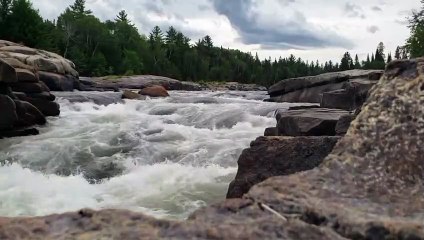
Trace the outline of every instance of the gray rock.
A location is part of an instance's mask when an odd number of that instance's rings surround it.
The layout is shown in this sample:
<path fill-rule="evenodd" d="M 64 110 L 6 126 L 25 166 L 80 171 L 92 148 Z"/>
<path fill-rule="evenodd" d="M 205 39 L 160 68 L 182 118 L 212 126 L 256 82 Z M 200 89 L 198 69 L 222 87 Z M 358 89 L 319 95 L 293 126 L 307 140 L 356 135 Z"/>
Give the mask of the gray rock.
<path fill-rule="evenodd" d="M 238 161 L 238 171 L 234 181 L 231 182 L 226 198 L 241 198 L 252 186 L 261 182 L 271 177 L 293 174 L 299 172 L 309 170 L 319 166 L 327 155 L 330 153 L 337 142 L 341 138 L 337 137 L 261 137 L 252 142 L 249 149 L 244 150 Z"/>
<path fill-rule="evenodd" d="M 341 116 L 348 114 L 350 113 L 344 110 L 321 108 L 309 108 L 311 109 L 306 109 L 283 111 L 277 111 L 277 125 L 278 131 L 280 136 L 335 136 L 336 134 L 335 128 L 337 123 Z"/>
<path fill-rule="evenodd" d="M 354 114 L 348 114 L 350 115 L 345 115 L 341 117 L 337 123 L 335 130 L 336 131 L 336 135 L 343 136 L 346 134 L 349 128 L 351 123 L 356 117 Z"/>
<path fill-rule="evenodd" d="M 2 59 L 0 57 L 0 82 L 9 83 L 18 82 L 16 72 L 14 68 Z"/>
<path fill-rule="evenodd" d="M 48 72 L 40 71 L 39 74 L 39 79 L 46 84 L 51 91 L 73 91 L 74 89 L 74 80 L 63 75 Z"/>
<path fill-rule="evenodd" d="M 76 91 L 74 92 L 53 92 L 54 95 L 58 98 L 66 99 L 67 100 L 71 102 L 91 102 L 100 105 L 107 105 L 119 103 L 123 102 L 122 97 L 122 93 L 120 92 L 94 92 L 96 91 L 88 92 L 82 92 Z"/>
<path fill-rule="evenodd" d="M 264 134 L 264 136 L 276 136 L 280 135 L 278 133 L 278 128 L 276 127 L 269 127 L 271 128 L 266 128 Z"/>
<path fill-rule="evenodd" d="M 30 82 L 35 83 L 39 81 L 38 76 L 33 72 L 29 70 L 25 69 L 20 69 L 18 68 L 14 70 L 16 70 L 17 78 L 19 82 Z"/>

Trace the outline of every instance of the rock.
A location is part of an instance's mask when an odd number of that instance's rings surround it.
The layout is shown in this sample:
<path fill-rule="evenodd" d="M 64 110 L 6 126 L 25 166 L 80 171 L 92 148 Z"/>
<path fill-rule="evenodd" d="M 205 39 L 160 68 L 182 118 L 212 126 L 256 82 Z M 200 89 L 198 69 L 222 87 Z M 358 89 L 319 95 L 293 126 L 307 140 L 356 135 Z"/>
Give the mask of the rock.
<path fill-rule="evenodd" d="M 277 136 L 279 135 L 278 130 L 278 128 L 274 127 L 269 127 L 271 128 L 266 128 L 264 134 L 264 136 Z"/>
<path fill-rule="evenodd" d="M 261 137 L 252 143 L 249 149 L 244 150 L 238 161 L 238 171 L 235 180 L 231 183 L 227 194 L 227 198 L 241 198 L 254 185 L 274 176 L 279 176 L 292 174 L 303 171 L 309 170 L 319 166 L 327 155 L 331 152 L 333 148 L 339 139 L 338 137 Z"/>
<path fill-rule="evenodd" d="M 50 101 L 55 101 L 56 97 L 52 94 L 49 92 L 44 92 L 40 93 L 34 93 L 24 94 L 26 95 L 21 97 L 23 98 L 27 96 L 32 98 L 45 100 Z"/>
<path fill-rule="evenodd" d="M 267 91 L 267 88 L 265 87 L 254 84 L 244 84 L 236 82 L 209 82 L 204 84 L 204 88 L 209 90 L 216 91 Z"/>
<path fill-rule="evenodd" d="M 310 240 L 383 239 L 424 239 L 424 189 L 423 185 L 424 175 L 424 101 L 423 89 L 424 79 L 424 58 L 415 60 L 395 61 L 388 65 L 385 75 L 373 89 L 361 112 L 352 124 L 346 136 L 339 141 L 331 153 L 318 168 L 312 170 L 291 175 L 273 177 L 252 187 L 242 199 L 230 199 L 201 209 L 192 214 L 186 222 L 153 219 L 142 214 L 119 210 L 104 210 L 100 211 L 82 210 L 78 212 L 31 218 L 0 218 L 0 239 L 56 239 L 60 238 L 91 239 L 117 238 L 122 239 L 282 239 L 291 240 L 306 239 Z"/>
<path fill-rule="evenodd" d="M 54 92 L 55 96 L 59 98 L 65 99 L 71 102 L 90 102 L 94 103 L 98 105 L 106 105 L 121 103 L 123 102 L 122 97 L 122 93 L 118 92 L 80 92 L 77 91 L 73 92 Z"/>
<path fill-rule="evenodd" d="M 336 135 L 340 136 L 344 136 L 347 132 L 349 128 L 351 123 L 356 117 L 355 115 L 351 114 L 347 115 L 345 115 L 341 117 L 337 123 L 335 130 L 336 131 Z"/>
<path fill-rule="evenodd" d="M 26 55 L 36 55 L 38 50 L 27 47 L 18 45 L 13 46 L 13 45 L 11 46 L 5 46 L 0 48 L 0 51 L 12 52 L 13 53 L 18 53 Z"/>
<path fill-rule="evenodd" d="M 323 93 L 321 101 L 321 107 L 328 108 L 336 108 L 351 111 L 361 107 L 366 100 L 369 91 L 376 82 L 373 81 L 358 79 L 357 80 L 353 80 L 344 84 L 343 89 Z"/>
<path fill-rule="evenodd" d="M 23 82 L 19 82 L 21 83 L 14 83 L 10 84 L 11 89 L 16 92 L 33 93 L 41 93 L 47 90 L 48 91 L 50 90 L 43 84 L 39 82 L 35 83 Z"/>
<path fill-rule="evenodd" d="M 268 92 L 271 97 L 271 100 L 278 102 L 304 102 L 321 103 L 321 95 L 325 92 L 329 92 L 342 89 L 346 83 L 354 79 L 373 80 L 382 75 L 383 71 L 379 70 L 348 70 L 350 71 L 320 74 L 322 75 L 303 77 L 299 78 L 285 79 L 270 87 Z M 371 81 L 375 84 L 377 81 Z"/>
<path fill-rule="evenodd" d="M 341 116 L 348 114 L 350 113 L 344 110 L 321 108 L 309 108 L 311 109 L 306 109 L 283 111 L 277 111 L 277 125 L 278 131 L 280 136 L 335 136 L 336 134 L 335 128 L 337 123 Z"/>
<path fill-rule="evenodd" d="M 14 101 L 16 105 L 16 112 L 18 116 L 18 120 L 16 125 L 19 127 L 27 127 L 35 125 L 43 125 L 47 123 L 45 116 L 41 113 L 39 109 L 30 103 L 25 101 L 18 100 L 14 100 Z"/>
<path fill-rule="evenodd" d="M 28 82 L 35 83 L 39 81 L 38 76 L 32 72 L 26 69 L 14 69 L 16 70 L 17 78 L 19 82 Z"/>
<path fill-rule="evenodd" d="M 169 94 L 165 88 L 161 86 L 150 86 L 152 87 L 147 87 L 140 90 L 139 93 L 139 94 L 151 97 L 168 97 L 169 95 Z"/>
<path fill-rule="evenodd" d="M 16 106 L 13 100 L 9 97 L 5 95 L 0 95 L 0 108 L 1 112 L 0 123 L 0 130 L 7 130 L 12 129 L 15 123 L 18 119 L 16 112 Z"/>
<path fill-rule="evenodd" d="M 33 105 L 46 116 L 59 116 L 60 114 L 60 107 L 58 103 L 43 99 L 38 98 L 26 97 L 25 100 Z"/>
<path fill-rule="evenodd" d="M 38 135 L 39 133 L 39 131 L 38 130 L 34 128 L 31 128 L 29 129 L 12 130 L 6 131 L 0 131 L 0 139 L 3 138 L 20 137 L 35 135 Z"/>
<path fill-rule="evenodd" d="M 44 82 L 48 87 L 51 91 L 73 91 L 74 89 L 74 81 L 70 79 L 65 76 L 59 74 L 41 71 L 40 70 L 39 75 L 40 81 Z"/>
<path fill-rule="evenodd" d="M 145 100 L 146 98 L 146 97 L 139 94 L 131 91 L 129 90 L 124 90 L 122 95 L 122 99 L 126 99 L 139 100 Z"/>
<path fill-rule="evenodd" d="M 15 69 L 6 62 L 0 58 L 0 82 L 9 83 L 13 83 L 18 81 Z"/>

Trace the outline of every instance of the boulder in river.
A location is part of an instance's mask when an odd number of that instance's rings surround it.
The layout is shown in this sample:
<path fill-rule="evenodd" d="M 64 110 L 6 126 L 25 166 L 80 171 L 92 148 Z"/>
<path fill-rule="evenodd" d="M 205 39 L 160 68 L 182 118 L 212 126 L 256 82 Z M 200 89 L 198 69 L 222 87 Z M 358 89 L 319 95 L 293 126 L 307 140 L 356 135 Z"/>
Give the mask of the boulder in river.
<path fill-rule="evenodd" d="M 162 86 L 157 85 L 153 86 L 144 88 L 139 91 L 139 94 L 146 96 L 153 97 L 168 97 L 169 95 L 169 94 L 165 88 Z"/>
<path fill-rule="evenodd" d="M 277 122 L 278 134 L 281 136 L 336 136 L 336 127 L 337 123 L 342 116 L 349 114 L 349 112 L 344 110 L 335 109 L 319 108 L 305 108 L 307 109 L 277 111 L 277 116 L 276 114 Z"/>
<path fill-rule="evenodd" d="M 122 99 L 139 100 L 145 100 L 146 98 L 146 97 L 130 90 L 124 90 L 122 94 Z"/>
<path fill-rule="evenodd" d="M 227 194 L 227 198 L 241 198 L 254 185 L 274 176 L 279 176 L 292 174 L 303 171 L 310 170 L 320 165 L 326 156 L 330 153 L 337 142 L 341 138 L 337 137 L 260 137 L 250 144 L 250 148 L 244 150 L 238 161 L 238 170 L 237 175 L 231 183 Z"/>

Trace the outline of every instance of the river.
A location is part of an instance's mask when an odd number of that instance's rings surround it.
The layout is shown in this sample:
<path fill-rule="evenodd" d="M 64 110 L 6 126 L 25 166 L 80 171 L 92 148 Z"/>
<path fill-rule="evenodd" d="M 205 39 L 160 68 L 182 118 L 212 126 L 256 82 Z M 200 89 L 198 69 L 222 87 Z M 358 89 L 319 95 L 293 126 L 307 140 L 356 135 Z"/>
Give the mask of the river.
<path fill-rule="evenodd" d="M 162 99 L 151 99 L 144 101 L 131 100 L 106 106 L 88 102 L 80 103 L 72 103 L 64 98 L 56 99 L 61 106 L 61 116 L 57 118 L 49 118 L 49 124 L 40 128 L 41 135 L 0 140 L 0 216 L 37 216 L 77 210 L 83 208 L 101 209 L 108 208 L 129 209 L 162 218 L 175 219 L 184 219 L 193 211 L 208 204 L 224 199 L 229 183 L 234 177 L 237 170 L 237 160 L 243 149 L 249 146 L 250 141 L 263 134 L 265 127 L 275 126 L 274 112 L 278 108 L 289 108 L 287 104 L 268 103 L 261 101 L 266 97 L 265 92 L 171 92 L 171 97 Z M 105 96 L 114 97 L 113 93 L 90 93 Z"/>

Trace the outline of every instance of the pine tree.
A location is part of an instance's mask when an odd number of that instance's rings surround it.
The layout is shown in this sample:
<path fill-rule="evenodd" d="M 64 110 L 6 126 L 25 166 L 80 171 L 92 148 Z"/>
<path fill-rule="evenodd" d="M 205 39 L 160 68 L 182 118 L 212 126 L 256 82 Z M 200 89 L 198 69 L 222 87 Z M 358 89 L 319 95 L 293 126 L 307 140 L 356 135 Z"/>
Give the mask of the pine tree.
<path fill-rule="evenodd" d="M 75 0 L 74 4 L 70 6 L 71 11 L 77 16 L 79 17 L 81 16 L 88 15 L 92 13 L 91 11 L 86 9 L 85 2 L 85 0 Z"/>
<path fill-rule="evenodd" d="M 355 61 L 354 66 L 355 69 L 360 69 L 361 68 L 361 64 L 360 64 L 358 55 L 356 53 L 355 57 Z"/>
<path fill-rule="evenodd" d="M 400 47 L 398 45 L 395 52 L 395 59 L 399 60 L 400 59 L 401 59 Z"/>
<path fill-rule="evenodd" d="M 345 71 L 345 70 L 349 70 L 353 68 L 353 61 L 351 56 L 349 52 L 346 52 L 343 57 L 341 61 L 340 68 L 340 70 Z"/>
<path fill-rule="evenodd" d="M 121 21 L 119 22 L 129 23 L 128 16 L 125 10 L 121 10 L 118 14 L 116 20 L 114 20 L 118 22 Z"/>
<path fill-rule="evenodd" d="M 392 57 L 391 53 L 389 53 L 387 59 L 387 63 L 390 63 L 392 61 Z"/>

